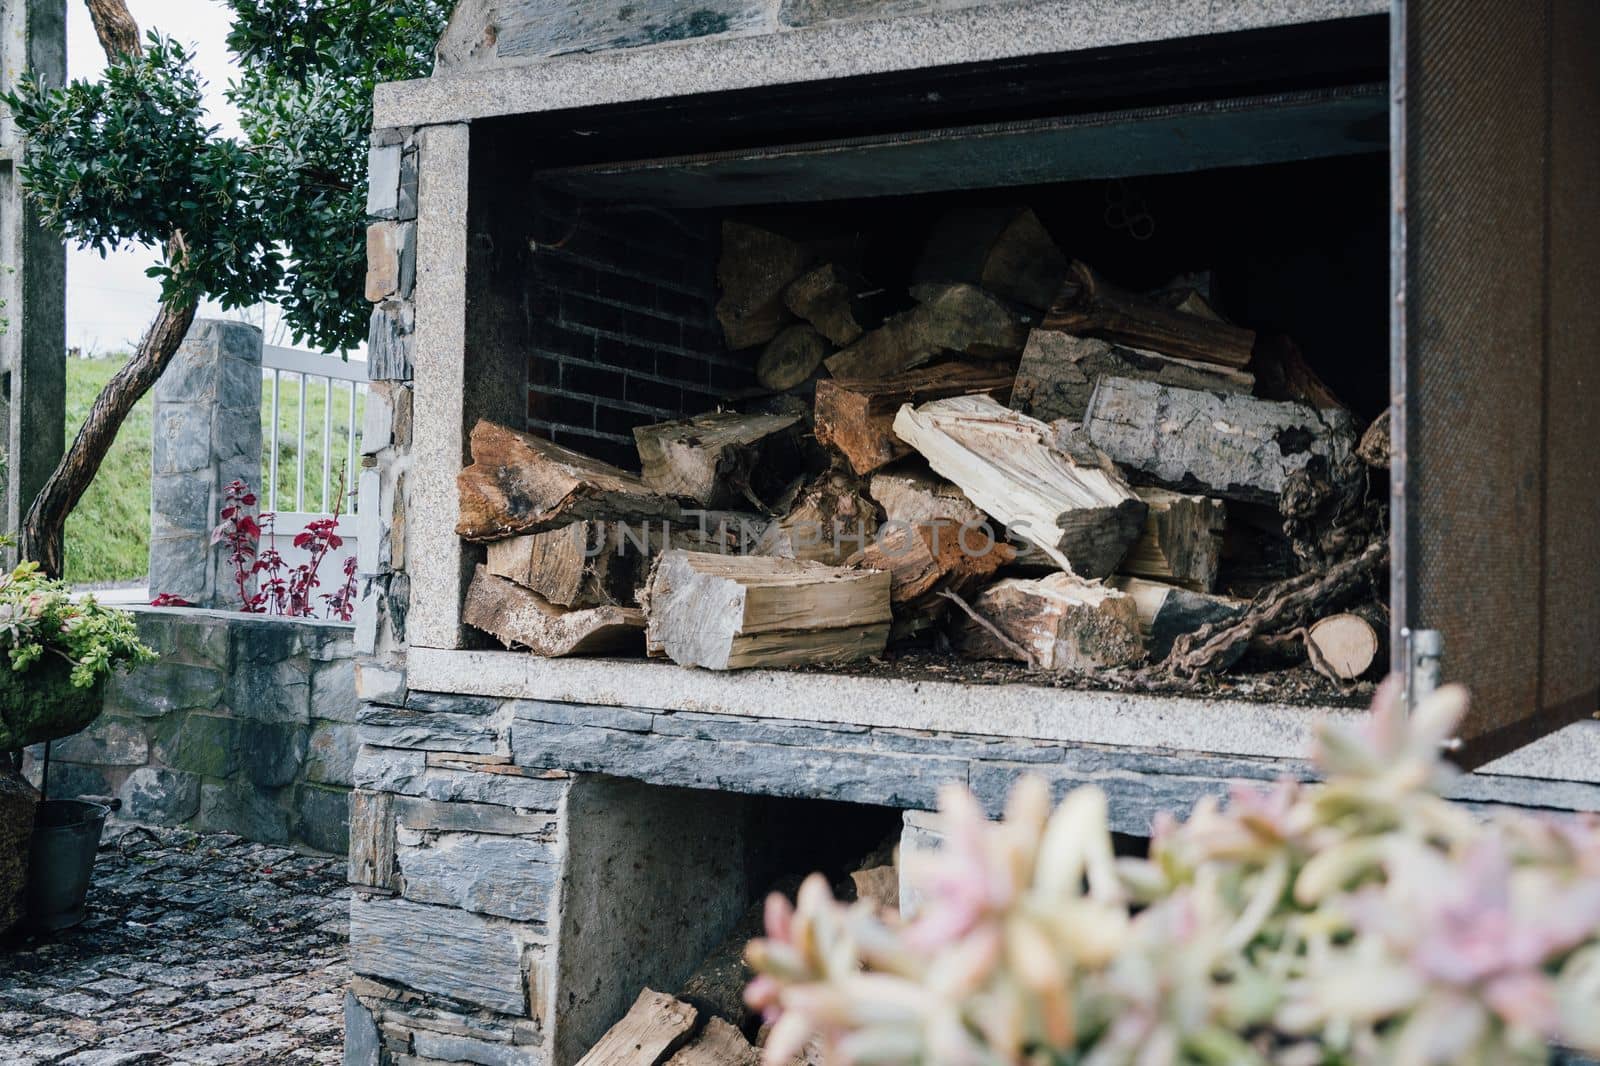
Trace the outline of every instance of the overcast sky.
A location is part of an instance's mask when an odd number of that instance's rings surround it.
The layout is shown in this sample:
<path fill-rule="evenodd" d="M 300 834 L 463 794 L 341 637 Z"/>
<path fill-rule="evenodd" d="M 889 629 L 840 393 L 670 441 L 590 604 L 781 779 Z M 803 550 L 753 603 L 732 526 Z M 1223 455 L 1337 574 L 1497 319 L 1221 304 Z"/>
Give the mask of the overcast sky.
<path fill-rule="evenodd" d="M 160 286 L 143 272 L 157 261 L 153 250 L 130 248 L 102 259 L 96 252 L 68 247 L 67 344 L 89 352 L 126 351 L 132 348 L 156 312 Z M 175 38 L 195 50 L 197 70 L 206 83 L 207 102 L 212 122 L 221 125 L 224 133 L 237 133 L 237 119 L 223 95 L 233 74 L 233 61 L 225 44 L 231 13 L 224 4 L 213 0 L 128 0 L 128 6 L 144 33 L 153 29 Z M 91 78 L 104 68 L 105 60 L 83 0 L 68 0 L 68 65 L 70 78 Z M 201 308 L 201 315 L 224 316 L 215 305 Z M 250 320 L 260 322 L 259 311 Z M 224 317 L 240 317 L 238 311 Z"/>

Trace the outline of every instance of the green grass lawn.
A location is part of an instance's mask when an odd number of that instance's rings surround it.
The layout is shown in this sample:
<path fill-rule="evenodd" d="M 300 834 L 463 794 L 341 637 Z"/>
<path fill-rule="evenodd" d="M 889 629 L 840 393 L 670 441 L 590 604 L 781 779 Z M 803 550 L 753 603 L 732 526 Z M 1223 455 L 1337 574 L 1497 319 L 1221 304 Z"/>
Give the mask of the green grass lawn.
<path fill-rule="evenodd" d="M 132 411 L 87 493 L 66 522 L 65 578 L 75 584 L 100 584 L 142 579 L 148 572 L 151 488 L 152 397 L 146 395 Z M 82 424 L 96 396 L 125 360 L 119 359 L 67 359 L 66 433 L 69 443 Z M 294 510 L 299 392 L 298 379 L 284 375 L 279 412 L 278 509 Z M 323 421 L 329 389 L 314 380 L 307 387 L 307 429 L 304 501 L 306 511 L 320 511 L 322 502 Z M 333 388 L 330 504 L 348 453 L 348 390 L 342 382 Z M 259 489 L 268 478 L 271 437 L 271 378 L 263 386 L 263 472 L 255 488 Z M 356 427 L 358 438 L 364 409 L 364 396 L 357 396 Z M 346 476 L 347 491 L 354 491 L 354 473 Z"/>
<path fill-rule="evenodd" d="M 137 404 L 121 428 L 93 483 L 68 519 L 65 534 L 65 579 L 75 584 L 97 584 L 131 580 L 147 575 L 151 499 L 152 397 L 147 395 Z M 69 444 L 86 418 L 93 401 L 124 359 L 67 359 L 66 433 Z"/>

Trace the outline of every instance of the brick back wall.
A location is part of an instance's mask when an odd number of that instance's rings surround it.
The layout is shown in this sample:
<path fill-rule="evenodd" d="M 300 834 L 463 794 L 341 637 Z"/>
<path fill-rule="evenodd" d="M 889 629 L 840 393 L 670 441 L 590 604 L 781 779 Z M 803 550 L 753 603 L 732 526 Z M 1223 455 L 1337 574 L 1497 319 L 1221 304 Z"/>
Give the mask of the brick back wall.
<path fill-rule="evenodd" d="M 528 429 L 564 445 L 628 469 L 639 469 L 632 428 L 712 409 L 719 399 L 753 384 L 753 360 L 726 352 L 714 314 L 720 222 L 709 213 L 589 209 L 579 213 L 546 209 L 541 215 L 526 284 L 528 327 Z"/>

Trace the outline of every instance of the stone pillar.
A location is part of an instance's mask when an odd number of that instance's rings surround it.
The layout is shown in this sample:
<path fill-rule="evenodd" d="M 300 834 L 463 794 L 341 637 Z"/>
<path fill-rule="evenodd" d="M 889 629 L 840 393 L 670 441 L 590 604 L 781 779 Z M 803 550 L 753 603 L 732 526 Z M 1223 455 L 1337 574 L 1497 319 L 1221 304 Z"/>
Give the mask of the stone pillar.
<path fill-rule="evenodd" d="M 211 532 L 217 523 L 225 486 L 240 479 L 259 492 L 262 449 L 261 410 L 263 336 L 258 327 L 234 321 L 197 320 L 155 389 L 150 557 L 150 595 L 172 594 L 202 607 L 239 607 L 224 550 L 210 545 Z"/>

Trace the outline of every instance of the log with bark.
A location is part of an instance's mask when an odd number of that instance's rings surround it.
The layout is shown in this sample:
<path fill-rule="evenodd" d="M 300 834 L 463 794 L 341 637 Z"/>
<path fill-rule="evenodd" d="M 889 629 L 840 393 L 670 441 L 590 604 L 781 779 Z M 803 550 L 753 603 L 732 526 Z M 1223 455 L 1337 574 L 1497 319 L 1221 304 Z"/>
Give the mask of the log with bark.
<path fill-rule="evenodd" d="M 1385 502 L 1373 494 L 1368 467 L 1354 454 L 1344 454 L 1331 463 L 1318 456 L 1288 477 L 1279 498 L 1278 509 L 1284 521 L 1283 530 L 1302 569 L 1312 569 L 1342 560 L 1362 550 L 1371 540 L 1384 534 L 1386 513 Z"/>
<path fill-rule="evenodd" d="M 1301 403 L 1321 410 L 1347 410 L 1346 406 L 1315 372 L 1298 346 L 1286 336 L 1277 335 L 1262 338 L 1257 345 L 1251 367 L 1255 374 L 1258 386 L 1255 393 L 1263 398 Z"/>
<path fill-rule="evenodd" d="M 457 476 L 460 511 L 456 533 L 469 541 L 486 542 L 522 534 L 559 528 L 581 520 L 598 519 L 638 522 L 678 518 L 681 510 L 676 502 L 651 490 L 639 477 L 549 441 L 485 420 L 474 426 L 471 436 L 472 463 Z"/>
<path fill-rule="evenodd" d="M 1134 665 L 1146 656 L 1134 599 L 1102 583 L 1062 573 L 1039 579 L 1005 578 L 986 589 L 956 621 L 953 642 L 961 654 L 974 658 L 1018 659 L 1037 669 L 1054 672 L 1099 670 Z"/>
<path fill-rule="evenodd" d="M 1170 584 L 1133 577 L 1117 576 L 1108 580 L 1109 585 L 1132 598 L 1138 614 L 1141 632 L 1151 659 L 1158 662 L 1168 655 L 1177 639 L 1206 625 L 1237 619 L 1248 606 L 1248 601 L 1196 592 Z"/>
<path fill-rule="evenodd" d="M 965 526 L 975 529 L 987 521 L 986 515 L 956 486 L 922 470 L 899 469 L 876 473 L 869 482 L 869 493 L 882 509 L 888 522 L 915 524 L 937 521 L 958 529 Z"/>
<path fill-rule="evenodd" d="M 846 662 L 879 655 L 885 647 L 892 617 L 888 573 L 842 569 L 805 561 L 753 556 L 727 556 L 671 550 L 662 554 L 653 570 L 646 600 L 647 642 L 680 664 L 718 670 Z"/>
<path fill-rule="evenodd" d="M 915 273 L 918 281 L 971 283 L 1018 304 L 1042 310 L 1051 306 L 1068 274 L 1069 263 L 1034 212 L 1027 207 L 980 207 L 951 213 L 937 221 Z"/>
<path fill-rule="evenodd" d="M 1378 605 L 1365 605 L 1318 619 L 1306 628 L 1304 637 L 1309 660 L 1317 671 L 1337 683 L 1350 683 L 1388 666 L 1389 621 L 1387 612 Z"/>
<path fill-rule="evenodd" d="M 843 455 L 857 474 L 865 476 L 912 451 L 894 432 L 893 423 L 901 405 L 916 405 L 953 396 L 986 394 L 1003 403 L 1010 398 L 1015 372 L 1005 364 L 946 362 L 911 370 L 880 379 L 837 379 L 818 382 L 815 419 L 817 440 Z"/>
<path fill-rule="evenodd" d="M 888 377 L 930 362 L 942 356 L 964 356 L 993 360 L 1012 360 L 1022 351 L 1035 319 L 980 288 L 969 284 L 921 283 L 910 290 L 919 305 L 894 317 L 825 361 L 826 367 L 835 378 L 867 379 Z"/>
<path fill-rule="evenodd" d="M 833 470 L 815 479 L 802 488 L 788 512 L 773 522 L 756 550 L 758 554 L 781 558 L 820 562 L 833 566 L 841 565 L 852 554 L 868 544 L 879 525 L 878 508 L 857 479 L 842 470 Z"/>
<path fill-rule="evenodd" d="M 869 290 L 867 284 L 852 272 L 830 262 L 812 270 L 798 278 L 785 289 L 783 299 L 790 312 L 813 327 L 816 332 L 835 346 L 844 347 L 857 341 L 869 330 L 881 325 L 882 317 L 864 296 Z"/>
<path fill-rule="evenodd" d="M 1290 475 L 1318 456 L 1332 462 L 1349 455 L 1355 446 L 1354 423 L 1344 410 L 1319 411 L 1304 405 L 1178 388 L 1124 378 L 1102 377 L 1098 384 L 1083 423 L 1089 439 L 1138 479 L 1184 492 L 1197 492 L 1245 501 L 1275 504 Z"/>
<path fill-rule="evenodd" d="M 578 1066 L 662 1066 L 672 1054 L 689 1042 L 694 1035 L 699 1021 L 696 1009 L 668 995 L 646 988 L 640 995 L 623 1019 L 611 1028 L 578 1062 Z"/>
<path fill-rule="evenodd" d="M 1239 619 L 1210 624 L 1177 640 L 1171 652 L 1155 670 L 1170 677 L 1190 680 L 1202 674 L 1224 671 L 1238 661 L 1256 638 L 1298 629 L 1367 595 L 1380 584 L 1380 577 L 1390 558 L 1386 538 L 1371 542 L 1360 554 L 1324 570 L 1298 575 L 1262 589 Z"/>
<path fill-rule="evenodd" d="M 1255 378 L 1245 371 L 1164 356 L 1111 343 L 1101 339 L 1077 336 L 1052 330 L 1038 329 L 1031 332 L 1018 369 L 1010 406 L 1045 422 L 1063 419 L 1082 421 L 1099 378 L 1107 376 L 1146 380 L 1179 387 L 1229 393 L 1250 394 Z"/>
<path fill-rule="evenodd" d="M 847 567 L 885 571 L 891 578 L 891 599 L 899 619 L 910 612 L 932 619 L 943 613 L 948 601 L 939 595 L 944 589 L 962 593 L 1015 559 L 1015 549 L 985 533 L 964 529 L 936 517 L 914 522 L 884 524 L 871 545 L 846 559 Z"/>
<path fill-rule="evenodd" d="M 1255 332 L 1216 319 L 1168 307 L 1159 301 L 1115 288 L 1082 262 L 1073 261 L 1068 279 L 1042 323 L 1045 329 L 1098 338 L 1160 354 L 1241 369 L 1251 362 Z"/>
<path fill-rule="evenodd" d="M 1080 444 L 1064 448 L 1053 428 L 1009 409 L 985 395 L 940 400 L 917 408 L 903 407 L 893 424 L 897 434 L 926 458 L 935 471 L 958 486 L 982 510 L 1006 526 L 1013 540 L 1022 538 L 1044 552 L 1057 566 L 1083 577 L 1105 577 L 1115 569 L 1143 530 L 1148 509 L 1104 456 Z"/>
<path fill-rule="evenodd" d="M 642 466 L 642 479 L 648 487 L 661 495 L 691 499 L 704 508 L 722 509 L 752 505 L 764 511 L 802 471 L 804 462 L 800 441 L 803 420 L 797 415 L 746 415 L 730 412 L 716 412 L 667 423 L 636 427 L 633 431 Z"/>
<path fill-rule="evenodd" d="M 508 648 L 524 648 L 543 657 L 557 657 L 636 652 L 641 649 L 645 619 L 642 611 L 634 608 L 607 606 L 573 610 L 557 607 L 532 590 L 489 572 L 486 566 L 478 565 L 467 593 L 462 614 L 463 622 L 493 636 Z"/>
<path fill-rule="evenodd" d="M 784 301 L 784 290 L 814 264 L 818 255 L 813 247 L 765 224 L 729 219 L 722 224 L 722 245 L 718 274 L 721 296 L 715 311 L 730 351 L 752 347 L 772 340 L 783 327 L 794 320 Z"/>
<path fill-rule="evenodd" d="M 1375 469 L 1389 470 L 1391 464 L 1392 444 L 1392 409 L 1386 409 L 1363 433 L 1357 448 L 1357 454 L 1362 461 Z"/>
<path fill-rule="evenodd" d="M 761 386 L 774 392 L 781 392 L 797 387 L 811 378 L 835 349 L 833 344 L 809 324 L 798 323 L 786 327 L 764 347 L 756 366 L 756 379 Z"/>
<path fill-rule="evenodd" d="M 1216 585 L 1226 526 L 1226 505 L 1221 501 L 1202 496 L 1182 494 L 1159 488 L 1142 488 L 1134 490 L 1149 508 L 1145 530 L 1124 559 L 1121 568 L 1124 573 L 1174 584 L 1199 592 L 1211 592 Z"/>
<path fill-rule="evenodd" d="M 761 1056 L 759 1051 L 751 1045 L 740 1030 L 720 1018 L 710 1017 L 693 1040 L 680 1049 L 667 1061 L 666 1066 L 758 1066 Z"/>

